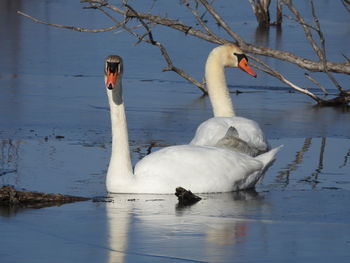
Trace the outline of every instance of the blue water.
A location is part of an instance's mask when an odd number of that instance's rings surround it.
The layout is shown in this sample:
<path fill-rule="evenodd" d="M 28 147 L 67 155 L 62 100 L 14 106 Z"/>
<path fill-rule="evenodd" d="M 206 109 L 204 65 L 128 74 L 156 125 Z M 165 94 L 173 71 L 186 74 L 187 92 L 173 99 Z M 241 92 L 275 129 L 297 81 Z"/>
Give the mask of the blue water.
<path fill-rule="evenodd" d="M 0 209 L 0 262 L 254 262 L 347 262 L 350 257 L 350 191 L 350 115 L 348 109 L 315 107 L 313 101 L 304 95 L 289 92 L 289 88 L 258 71 L 258 78 L 254 79 L 240 71 L 231 69 L 226 72 L 230 89 L 244 91 L 238 95 L 232 94 L 237 114 L 258 121 L 272 146 L 285 145 L 276 161 L 254 191 L 224 194 L 202 195 L 202 200 L 193 206 L 185 208 L 178 207 L 176 197 L 172 195 L 113 195 L 113 202 L 84 202 L 39 209 Z M 0 4 L 0 90 L 0 185 L 9 184 L 32 191 L 55 192 L 93 197 L 106 195 L 104 182 L 110 154 L 110 121 L 102 74 L 104 56 L 111 54 L 123 55 L 125 66 L 125 98 L 133 163 L 145 155 L 151 143 L 156 143 L 154 150 L 167 145 L 187 143 L 191 139 L 198 124 L 212 115 L 209 99 L 201 96 L 201 92 L 174 73 L 161 71 L 165 64 L 157 48 L 142 44 L 134 46 L 135 40 L 126 33 L 107 33 L 95 34 L 81 33 L 40 25 L 18 15 L 16 11 L 21 10 L 46 21 L 93 28 L 110 26 L 110 21 L 96 10 L 82 10 L 79 1 L 20 1 L 2 0 Z M 285 21 L 281 33 L 274 28 L 262 36 L 256 29 L 256 23 L 248 2 L 241 0 L 216 4 L 217 9 L 235 28 L 248 41 L 295 52 L 300 55 L 314 57 L 299 28 L 291 21 Z M 203 75 L 203 67 L 207 54 L 214 45 L 196 40 L 183 34 L 158 28 L 154 32 L 154 37 L 165 44 L 176 65 L 200 80 Z M 343 60 L 342 53 L 349 55 L 350 39 L 350 17 L 339 1 L 317 1 L 318 13 L 327 38 L 328 56 L 334 60 Z M 184 22 L 191 21 L 191 15 L 176 2 L 156 2 L 153 12 L 170 14 Z M 285 63 L 270 62 L 299 85 L 312 86 L 303 76 L 303 71 Z M 308 1 L 295 1 L 304 14 L 310 12 Z M 336 76 L 345 86 L 349 84 L 348 76 Z M 149 2 L 142 2 L 140 9 L 148 10 Z"/>

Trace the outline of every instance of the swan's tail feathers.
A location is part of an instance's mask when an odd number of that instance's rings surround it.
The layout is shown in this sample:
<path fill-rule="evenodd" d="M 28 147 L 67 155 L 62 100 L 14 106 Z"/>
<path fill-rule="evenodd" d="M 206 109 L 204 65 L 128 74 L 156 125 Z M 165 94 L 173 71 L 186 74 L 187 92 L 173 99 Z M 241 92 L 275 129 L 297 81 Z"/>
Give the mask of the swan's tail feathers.
<path fill-rule="evenodd" d="M 254 158 L 262 162 L 264 166 L 262 172 L 262 174 L 272 165 L 275 160 L 275 158 L 276 154 L 280 151 L 283 146 L 284 145 L 281 145 L 265 153 L 259 155 Z"/>
<path fill-rule="evenodd" d="M 257 170 L 249 175 L 248 177 L 239 184 L 237 184 L 237 189 L 234 190 L 244 190 L 252 188 L 254 188 L 257 183 L 263 178 L 264 174 L 268 168 L 272 165 L 275 159 L 275 157 L 277 153 L 283 146 L 284 145 L 281 145 L 267 152 L 254 157 L 254 159 L 258 160 L 263 163 L 263 167 L 261 169 Z"/>

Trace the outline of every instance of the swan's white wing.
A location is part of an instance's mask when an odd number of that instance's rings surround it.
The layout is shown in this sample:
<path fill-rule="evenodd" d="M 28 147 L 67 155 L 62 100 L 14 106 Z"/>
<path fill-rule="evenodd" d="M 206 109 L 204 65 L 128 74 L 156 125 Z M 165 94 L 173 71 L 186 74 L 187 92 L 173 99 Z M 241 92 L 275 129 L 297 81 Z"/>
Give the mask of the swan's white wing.
<path fill-rule="evenodd" d="M 265 164 L 261 161 L 249 156 L 234 151 L 213 147 L 206 147 L 185 145 L 164 148 L 145 157 L 136 165 L 134 174 L 139 192 L 148 193 L 173 193 L 176 187 L 181 186 L 197 193 L 210 192 L 225 192 L 238 190 L 254 186 L 259 179 Z"/>
<path fill-rule="evenodd" d="M 211 146 L 215 146 L 219 140 L 223 138 L 228 130 L 231 126 L 235 128 L 238 132 L 240 138 L 245 141 L 251 146 L 256 148 L 260 151 L 264 152 L 268 150 L 269 147 L 265 139 L 262 131 L 259 126 L 255 121 L 248 119 L 240 117 L 213 117 L 202 123 L 197 129 L 196 133 L 194 137 L 190 143 L 192 145 Z"/>

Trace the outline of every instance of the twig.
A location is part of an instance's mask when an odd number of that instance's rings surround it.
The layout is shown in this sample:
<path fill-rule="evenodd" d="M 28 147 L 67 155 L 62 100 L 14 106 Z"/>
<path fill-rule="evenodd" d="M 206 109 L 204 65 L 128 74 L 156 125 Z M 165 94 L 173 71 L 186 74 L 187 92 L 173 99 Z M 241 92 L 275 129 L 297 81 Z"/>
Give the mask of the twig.
<path fill-rule="evenodd" d="M 136 16 L 145 29 L 149 39 L 148 41 L 143 38 L 144 37 L 139 38 L 140 41 L 143 41 L 151 44 L 156 46 L 160 49 L 161 53 L 167 64 L 167 67 L 162 70 L 165 71 L 173 71 L 180 75 L 182 77 L 190 82 L 191 82 L 203 92 L 203 94 L 207 95 L 208 93 L 203 84 L 200 83 L 196 80 L 186 73 L 181 69 L 174 66 L 170 57 L 165 47 L 158 41 L 154 40 L 152 32 L 148 26 L 143 20 L 143 19 L 138 16 L 138 12 L 133 9 L 132 7 L 127 4 L 124 5 L 132 12 L 134 16 Z"/>
<path fill-rule="evenodd" d="M 308 79 L 322 90 L 325 94 L 326 95 L 328 95 L 328 93 L 326 89 L 317 81 L 311 77 L 308 73 L 304 73 L 305 77 Z"/>
<path fill-rule="evenodd" d="M 218 44 L 222 44 L 229 41 L 222 38 L 217 37 L 217 39 L 215 39 L 209 35 L 203 32 L 185 24 L 184 24 L 177 20 L 171 19 L 165 17 L 157 16 L 150 14 L 139 12 L 137 12 L 137 16 L 134 14 L 128 14 L 128 17 L 133 18 L 140 18 L 144 20 L 147 20 L 153 23 L 171 28 L 182 32 L 186 34 L 187 35 L 191 35 L 196 37 L 207 41 L 210 42 Z M 122 15 L 126 15 L 125 11 Z M 120 8 L 116 10 L 120 11 Z"/>
<path fill-rule="evenodd" d="M 327 64 L 325 44 L 325 39 L 321 30 L 320 23 L 315 11 L 314 5 L 312 0 L 310 1 L 312 14 L 315 26 L 310 26 L 312 25 L 307 24 L 297 9 L 293 5 L 291 0 L 283 0 L 288 7 L 294 15 L 297 22 L 303 27 L 305 35 L 315 52 L 319 58 L 322 65 L 323 71 L 330 78 L 333 83 L 342 94 L 344 92 L 342 88 L 331 73 L 329 72 Z M 310 28 L 316 31 L 319 37 L 321 47 L 318 46 L 313 38 L 311 33 Z"/>
<path fill-rule="evenodd" d="M 299 12 L 294 6 L 292 2 L 292 0 L 283 0 L 284 4 L 286 4 L 289 9 L 293 14 L 295 16 L 296 20 L 303 28 L 305 35 L 311 46 L 317 55 L 320 59 L 323 57 L 323 54 L 321 50 L 316 43 L 313 38 L 310 29 L 312 26 L 307 24 L 304 19 Z M 317 30 L 316 28 L 313 29 Z"/>
<path fill-rule="evenodd" d="M 276 25 L 279 26 L 282 24 L 283 17 L 282 12 L 282 0 L 277 0 L 276 5 Z"/>
<path fill-rule="evenodd" d="M 323 72 L 323 64 L 320 62 L 313 61 L 293 54 L 289 52 L 263 47 L 258 46 L 247 43 L 234 32 L 230 29 L 231 34 L 233 37 L 239 44 L 242 50 L 246 52 L 266 56 L 285 61 L 289 62 L 311 72 Z M 230 42 L 229 40 L 216 36 L 216 38 L 211 37 L 209 34 L 206 34 L 199 30 L 195 29 L 176 20 L 171 19 L 144 13 L 138 12 L 139 17 L 157 24 L 171 28 L 185 33 L 186 34 L 214 43 L 219 44 Z M 327 62 L 327 67 L 330 72 L 350 74 L 350 64 L 346 63 L 341 63 Z M 200 0 L 202 3 L 203 1 L 209 5 L 206 1 Z M 213 10 L 213 8 L 208 10 L 209 12 Z M 219 16 L 215 11 L 216 16 Z M 117 10 L 120 12 L 120 9 Z"/>
<path fill-rule="evenodd" d="M 19 11 L 17 11 L 17 13 L 30 19 L 35 22 L 46 25 L 52 26 L 54 27 L 67 29 L 80 32 L 84 32 L 97 33 L 110 31 L 115 29 L 121 26 L 123 23 L 121 22 L 117 24 L 110 27 L 97 29 L 91 29 L 79 27 L 71 26 L 56 24 L 49 23 L 39 19 L 33 17 L 23 12 Z"/>
<path fill-rule="evenodd" d="M 293 54 L 289 52 L 263 47 L 245 43 L 236 33 L 226 27 L 234 38 L 238 41 L 240 46 L 244 52 L 266 56 L 289 62 L 311 72 L 323 72 L 323 64 L 320 62 L 310 60 Z M 216 38 L 211 37 L 210 35 L 180 22 L 180 21 L 150 14 L 146 14 L 138 11 L 138 17 L 156 24 L 168 27 L 185 33 L 186 34 L 217 44 L 221 44 L 229 42 L 229 40 L 216 36 Z M 341 73 L 346 74 L 350 74 L 350 63 L 346 62 L 341 63 L 327 62 L 327 68 L 329 72 Z M 83 0 L 80 2 L 91 3 L 96 3 L 117 13 L 124 16 L 126 15 L 126 11 L 119 8 L 104 1 L 98 0 Z M 201 2 L 204 2 L 208 5 L 207 1 L 201 0 Z M 219 16 L 215 11 L 216 16 Z M 213 9 L 207 9 L 209 10 L 213 11 Z M 129 18 L 133 18 L 131 15 Z"/>
<path fill-rule="evenodd" d="M 211 5 L 205 0 L 199 0 L 202 4 L 209 12 L 216 21 L 231 37 L 237 41 L 240 47 L 244 48 L 247 44 L 237 33 L 233 31 L 221 17 Z"/>
<path fill-rule="evenodd" d="M 247 56 L 264 67 L 258 66 L 260 65 L 252 64 L 252 65 L 262 71 L 277 78 L 292 88 L 304 94 L 305 94 L 313 99 L 318 103 L 322 103 L 322 99 L 318 97 L 318 96 L 311 92 L 298 86 L 290 81 L 286 78 L 279 72 L 276 70 L 272 68 L 260 59 L 257 58 L 249 55 L 250 56 Z"/>
<path fill-rule="evenodd" d="M 350 59 L 344 54 L 341 55 L 345 58 L 346 62 L 350 64 Z"/>
<path fill-rule="evenodd" d="M 288 19 L 297 23 L 303 26 L 309 27 L 310 28 L 316 31 L 317 31 L 317 28 L 309 24 L 308 24 L 304 21 L 305 22 L 300 21 L 297 19 L 293 17 L 288 15 L 284 15 L 284 17 L 288 18 Z"/>
<path fill-rule="evenodd" d="M 210 36 L 217 41 L 220 42 L 220 40 L 215 33 L 211 30 L 210 29 L 207 25 L 203 19 L 203 16 L 205 15 L 200 16 L 198 13 L 198 3 L 196 0 L 196 7 L 195 9 L 191 8 L 191 7 L 188 1 L 186 0 L 184 2 L 186 7 L 190 10 L 192 14 L 196 19 L 199 24 L 207 33 Z"/>
<path fill-rule="evenodd" d="M 143 42 L 155 45 L 160 49 L 162 55 L 167 63 L 167 67 L 163 71 L 173 71 L 194 84 L 206 95 L 206 90 L 203 84 L 197 81 L 180 69 L 174 66 L 170 57 L 165 47 L 159 42 L 154 39 L 151 30 L 152 26 L 159 25 L 180 31 L 187 35 L 190 35 L 217 44 L 222 44 L 230 41 L 219 36 L 212 31 L 198 12 L 198 7 L 197 3 L 200 2 L 218 25 L 221 26 L 232 39 L 236 40 L 244 52 L 266 56 L 292 63 L 311 72 L 328 72 L 327 76 L 332 76 L 330 72 L 350 74 L 350 66 L 349 59 L 344 55 L 346 61 L 341 63 L 328 62 L 326 58 L 324 39 L 321 29 L 314 10 L 312 10 L 316 26 L 308 25 L 298 12 L 294 7 L 291 0 L 283 0 L 286 5 L 292 6 L 292 12 L 296 18 L 295 20 L 303 27 L 306 36 L 321 61 L 313 61 L 293 54 L 289 52 L 262 47 L 246 43 L 236 32 L 231 29 L 208 1 L 204 0 L 194 0 L 196 4 L 195 9 L 187 6 L 203 30 L 198 29 L 174 19 L 166 17 L 158 16 L 148 13 L 138 12 L 125 1 L 121 0 L 125 9 L 120 8 L 105 1 L 101 0 L 82 0 L 81 2 L 90 4 L 87 8 L 92 8 L 100 10 L 116 24 L 112 27 L 101 29 L 91 29 L 53 24 L 39 20 L 19 11 L 19 14 L 23 15 L 36 22 L 52 26 L 83 32 L 104 32 L 115 29 L 120 27 L 132 34 L 139 42 Z M 302 89 L 285 78 L 282 74 L 271 68 L 262 62 L 257 62 L 261 65 L 257 68 L 279 79 L 294 89 L 306 94 L 311 97 L 319 103 L 323 103 L 324 101 L 306 89 Z M 127 24 L 132 18 L 136 18 L 142 24 L 135 27 L 128 28 Z M 319 35 L 321 43 L 320 48 L 313 38 L 310 29 L 315 30 Z M 119 22 L 105 10 L 107 9 L 112 11 L 116 14 L 123 16 L 123 20 Z M 346 100 L 347 93 L 342 90 L 339 84 L 342 97 L 335 98 Z M 144 34 L 138 34 L 135 29 L 140 27 L 145 28 Z M 190 1 L 184 0 L 185 4 Z M 280 4 L 282 0 L 278 0 Z"/>
<path fill-rule="evenodd" d="M 324 67 L 324 71 L 331 80 L 333 83 L 342 94 L 344 92 L 342 88 L 331 73 L 328 71 L 327 66 L 326 52 L 325 43 L 325 39 L 322 31 L 321 30 L 320 23 L 315 11 L 313 0 L 310 1 L 312 13 L 314 21 L 316 25 L 317 30 L 315 31 L 318 33 L 321 45 L 321 51 L 322 55 L 320 58 L 320 59 L 322 62 Z"/>
<path fill-rule="evenodd" d="M 348 0 L 341 0 L 345 8 L 349 13 L 350 11 L 350 1 Z"/>

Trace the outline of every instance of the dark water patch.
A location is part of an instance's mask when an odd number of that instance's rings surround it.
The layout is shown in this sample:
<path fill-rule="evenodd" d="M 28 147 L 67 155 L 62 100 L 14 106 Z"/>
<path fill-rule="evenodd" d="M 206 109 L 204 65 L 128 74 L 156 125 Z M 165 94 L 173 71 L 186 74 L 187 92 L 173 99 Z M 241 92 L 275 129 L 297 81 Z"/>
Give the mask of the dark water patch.
<path fill-rule="evenodd" d="M 106 144 L 102 144 L 98 142 L 78 142 L 80 143 L 75 142 L 74 143 L 70 143 L 70 145 L 79 145 L 83 147 L 91 148 L 95 148 L 95 147 L 99 148 L 103 148 L 103 149 L 107 148 Z"/>
<path fill-rule="evenodd" d="M 97 196 L 92 198 L 92 202 L 99 203 L 101 203 L 114 202 L 113 198 L 109 196 Z"/>
<path fill-rule="evenodd" d="M 322 187 L 322 189 L 329 190 L 338 190 L 341 188 L 335 187 Z"/>
<path fill-rule="evenodd" d="M 102 110 L 105 111 L 109 111 L 109 107 L 106 106 L 106 107 L 91 105 L 87 105 L 90 107 L 94 109 Z"/>
<path fill-rule="evenodd" d="M 289 87 L 285 86 L 265 86 L 241 85 L 228 85 L 229 88 L 232 89 L 249 90 L 256 90 L 261 92 L 264 91 L 269 91 L 267 90 L 274 91 L 289 91 L 290 89 Z"/>
<path fill-rule="evenodd" d="M 14 169 L 0 169 L 0 176 L 1 176 L 8 174 L 15 173 L 18 171 Z"/>
<path fill-rule="evenodd" d="M 157 198 L 153 198 L 155 199 L 150 199 L 144 200 L 147 202 L 160 202 L 165 201 L 165 199 Z"/>
<path fill-rule="evenodd" d="M 184 80 L 175 80 L 159 79 L 142 79 L 128 78 L 131 80 L 143 82 L 147 82 L 162 83 L 179 84 L 187 84 L 190 83 Z M 126 79 L 128 79 L 127 77 Z"/>

